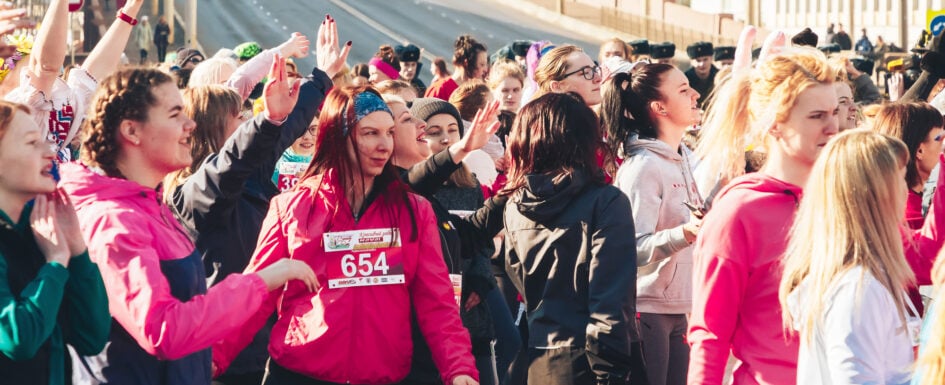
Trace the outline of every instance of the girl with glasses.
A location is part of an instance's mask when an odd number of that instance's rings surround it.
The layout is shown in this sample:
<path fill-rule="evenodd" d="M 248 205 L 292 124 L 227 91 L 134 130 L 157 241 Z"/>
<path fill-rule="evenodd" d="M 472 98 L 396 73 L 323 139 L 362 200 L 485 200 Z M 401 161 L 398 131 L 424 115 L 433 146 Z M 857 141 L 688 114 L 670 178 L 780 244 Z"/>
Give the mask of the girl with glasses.
<path fill-rule="evenodd" d="M 562 93 L 573 92 L 579 95 L 588 106 L 595 106 L 601 102 L 601 87 L 602 79 L 600 67 L 581 49 L 572 45 L 565 45 L 554 48 L 542 57 L 535 72 L 535 79 L 539 88 L 535 98 L 548 93 Z"/>

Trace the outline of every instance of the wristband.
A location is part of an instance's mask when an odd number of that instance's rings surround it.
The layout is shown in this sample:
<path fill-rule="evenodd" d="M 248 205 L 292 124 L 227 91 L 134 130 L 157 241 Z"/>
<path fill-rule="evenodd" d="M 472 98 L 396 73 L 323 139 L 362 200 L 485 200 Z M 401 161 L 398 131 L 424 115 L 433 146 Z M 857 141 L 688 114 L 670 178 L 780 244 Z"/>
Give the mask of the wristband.
<path fill-rule="evenodd" d="M 132 26 L 135 26 L 138 22 L 139 21 L 135 18 L 130 16 L 125 13 L 120 9 L 119 9 L 116 15 L 116 18 L 121 20 L 127 23 Z"/>

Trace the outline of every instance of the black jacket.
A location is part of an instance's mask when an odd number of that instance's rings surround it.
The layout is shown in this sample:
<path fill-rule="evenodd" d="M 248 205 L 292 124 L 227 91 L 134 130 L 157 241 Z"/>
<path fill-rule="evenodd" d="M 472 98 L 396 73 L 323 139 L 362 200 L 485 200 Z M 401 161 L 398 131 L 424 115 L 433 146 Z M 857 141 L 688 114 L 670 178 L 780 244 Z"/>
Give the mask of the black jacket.
<path fill-rule="evenodd" d="M 224 280 L 229 274 L 242 272 L 252 257 L 263 221 L 268 211 L 270 199 L 279 193 L 271 178 L 275 165 L 282 154 L 296 139 L 305 133 L 332 84 L 328 75 L 316 68 L 302 83 L 298 102 L 286 120 L 279 126 L 273 125 L 260 116 L 242 125 L 224 144 L 218 154 L 211 154 L 196 172 L 174 190 L 172 197 L 172 207 L 178 219 L 192 234 L 212 285 Z M 250 362 L 241 362 L 239 357 L 231 367 L 254 371 L 261 370 L 265 367 L 267 338 L 260 338 L 253 341 L 248 350 L 259 351 Z"/>
<path fill-rule="evenodd" d="M 500 197 L 487 200 L 482 208 L 467 218 L 461 218 L 450 213 L 433 195 L 461 164 L 454 163 L 448 149 L 408 169 L 399 169 L 402 177 L 413 191 L 429 200 L 436 216 L 444 257 L 451 274 L 462 274 L 462 294 L 460 303 L 464 304 L 470 293 L 476 292 L 482 300 L 480 304 L 469 311 L 461 310 L 461 316 L 464 325 L 470 333 L 474 355 L 486 355 L 490 348 L 490 342 L 494 337 L 491 314 L 485 301 L 485 295 L 496 286 L 490 267 L 489 257 L 494 249 L 491 239 L 502 229 L 502 215 L 506 200 Z M 402 384 L 438 384 L 442 382 L 427 344 L 414 319 L 412 323 L 414 348 L 410 372 Z"/>
<path fill-rule="evenodd" d="M 709 76 L 705 79 L 701 79 L 695 72 L 695 68 L 691 68 L 686 71 L 685 75 L 689 81 L 691 87 L 701 94 L 697 102 L 700 107 L 705 107 L 709 96 L 714 89 L 715 79 L 719 70 L 713 65 L 710 70 Z"/>
<path fill-rule="evenodd" d="M 629 200 L 617 187 L 592 182 L 583 172 L 576 172 L 557 178 L 546 175 L 529 175 L 525 187 L 514 192 L 505 209 L 505 228 L 506 268 L 510 279 L 523 296 L 527 312 L 529 336 L 528 349 L 559 348 L 584 349 L 588 362 L 577 362 L 580 371 L 592 370 L 597 378 L 620 382 L 630 370 L 630 336 L 635 324 L 636 266 L 634 227 Z M 549 383 L 571 383 L 570 379 L 547 379 Z"/>

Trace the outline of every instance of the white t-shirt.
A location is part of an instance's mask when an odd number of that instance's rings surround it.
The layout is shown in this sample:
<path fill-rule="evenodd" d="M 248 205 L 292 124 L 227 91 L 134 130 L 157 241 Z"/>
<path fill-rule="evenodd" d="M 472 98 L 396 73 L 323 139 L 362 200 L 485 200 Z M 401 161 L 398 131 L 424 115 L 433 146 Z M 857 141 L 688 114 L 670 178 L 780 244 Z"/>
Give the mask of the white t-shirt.
<path fill-rule="evenodd" d="M 801 335 L 798 364 L 797 383 L 806 385 L 883 384 L 888 385 L 909 384 L 914 357 L 914 347 L 917 342 L 921 322 L 916 316 L 908 316 L 906 325 L 902 324 L 896 309 L 893 296 L 877 279 L 857 266 L 842 274 L 824 297 L 825 301 L 821 323 L 808 340 Z M 806 280 L 787 298 L 795 329 L 799 332 L 806 327 L 802 320 L 807 308 L 806 304 L 811 295 L 820 295 L 806 292 L 810 281 Z"/>

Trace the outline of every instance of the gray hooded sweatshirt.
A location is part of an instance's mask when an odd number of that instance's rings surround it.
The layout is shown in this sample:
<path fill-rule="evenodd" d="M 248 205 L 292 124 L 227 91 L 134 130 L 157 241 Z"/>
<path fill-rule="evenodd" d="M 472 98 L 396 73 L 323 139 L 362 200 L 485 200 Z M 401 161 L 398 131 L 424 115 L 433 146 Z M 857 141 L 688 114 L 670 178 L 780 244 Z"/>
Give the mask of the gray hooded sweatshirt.
<path fill-rule="evenodd" d="M 630 198 L 635 228 L 638 270 L 637 275 L 637 308 L 639 312 L 661 314 L 683 314 L 691 312 L 692 290 L 692 248 L 685 238 L 682 226 L 690 221 L 690 211 L 682 202 L 688 202 L 697 207 L 702 207 L 702 201 L 692 173 L 692 152 L 682 144 L 679 152 L 664 142 L 651 139 L 635 139 L 628 143 L 626 150 L 628 156 L 618 170 L 614 184 Z"/>

